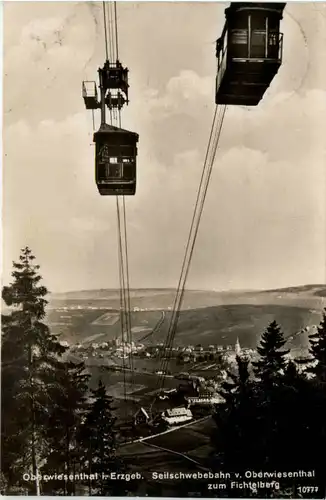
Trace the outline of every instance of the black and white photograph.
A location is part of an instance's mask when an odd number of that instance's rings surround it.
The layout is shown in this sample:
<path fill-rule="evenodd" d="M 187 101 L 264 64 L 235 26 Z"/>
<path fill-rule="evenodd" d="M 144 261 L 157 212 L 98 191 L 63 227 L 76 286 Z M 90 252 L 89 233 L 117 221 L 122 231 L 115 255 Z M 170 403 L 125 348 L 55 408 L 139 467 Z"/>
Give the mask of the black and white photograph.
<path fill-rule="evenodd" d="M 2 125 L 1 446 L 0 496 L 56 496 L 326 499 L 326 2 L 120 1 L 14 1 L 2 1 Z"/>

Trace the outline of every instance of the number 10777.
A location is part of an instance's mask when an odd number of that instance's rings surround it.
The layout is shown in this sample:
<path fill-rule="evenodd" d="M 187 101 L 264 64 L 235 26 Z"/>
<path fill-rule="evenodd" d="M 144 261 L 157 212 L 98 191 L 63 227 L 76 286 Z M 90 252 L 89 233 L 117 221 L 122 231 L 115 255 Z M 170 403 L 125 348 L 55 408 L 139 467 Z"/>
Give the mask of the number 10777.
<path fill-rule="evenodd" d="M 298 488 L 298 492 L 303 493 L 314 493 L 318 492 L 318 486 L 299 486 Z"/>

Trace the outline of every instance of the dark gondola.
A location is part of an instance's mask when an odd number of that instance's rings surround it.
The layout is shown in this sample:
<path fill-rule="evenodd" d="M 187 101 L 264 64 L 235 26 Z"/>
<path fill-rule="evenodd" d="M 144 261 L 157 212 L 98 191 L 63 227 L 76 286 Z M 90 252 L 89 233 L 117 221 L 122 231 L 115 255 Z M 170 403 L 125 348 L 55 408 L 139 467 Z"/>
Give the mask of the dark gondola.
<path fill-rule="evenodd" d="M 136 168 L 137 144 L 139 137 L 137 133 L 132 132 L 109 125 L 105 124 L 94 134 L 95 150 L 95 164 L 96 184 L 101 195 L 134 195 L 136 191 Z"/>
<path fill-rule="evenodd" d="M 283 36 L 280 32 L 280 23 L 286 3 L 237 2 L 232 4 L 225 11 L 226 22 L 222 34 L 216 45 L 216 53 L 218 61 L 218 69 L 216 81 L 216 104 L 224 104 L 254 106 L 259 103 L 282 63 L 282 44 Z"/>

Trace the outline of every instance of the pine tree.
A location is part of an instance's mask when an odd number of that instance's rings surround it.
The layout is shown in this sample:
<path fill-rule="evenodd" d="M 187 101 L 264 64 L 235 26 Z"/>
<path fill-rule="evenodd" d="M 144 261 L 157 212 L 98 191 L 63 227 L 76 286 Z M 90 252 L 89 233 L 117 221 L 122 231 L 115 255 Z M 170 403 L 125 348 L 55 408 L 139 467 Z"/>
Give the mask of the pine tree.
<path fill-rule="evenodd" d="M 287 369 L 287 361 L 286 357 L 289 351 L 283 349 L 286 342 L 283 334 L 276 321 L 272 321 L 261 337 L 260 343 L 257 347 L 257 351 L 260 357 L 257 361 L 253 362 L 254 371 L 257 381 L 258 406 L 256 419 L 259 423 L 259 434 L 258 438 L 259 442 L 261 461 L 266 470 L 277 466 L 281 470 L 285 458 L 287 449 L 284 449 L 283 440 L 284 434 L 290 425 L 284 411 L 286 403 L 286 392 L 284 388 L 284 374 Z M 292 375 L 292 364 L 288 371 L 288 376 Z"/>
<path fill-rule="evenodd" d="M 215 417 L 217 424 L 215 445 L 217 450 L 217 468 L 227 470 L 236 470 L 251 469 L 287 471 L 290 463 L 293 470 L 315 470 L 314 484 L 319 487 L 319 499 L 325 490 L 324 464 L 321 458 L 326 445 L 326 394 L 324 383 L 319 381 L 322 370 L 316 369 L 314 378 L 308 379 L 304 373 L 299 373 L 294 362 L 286 360 L 285 356 L 289 352 L 282 349 L 285 343 L 283 336 L 277 324 L 273 322 L 264 334 L 258 350 L 261 358 L 255 365 L 256 381 L 250 380 L 245 363 L 238 362 L 238 374 L 231 377 L 233 382 L 224 384 L 222 394 L 227 402 L 217 409 Z M 323 364 L 322 352 L 320 338 L 325 327 L 325 315 L 318 332 L 318 338 L 314 337 L 314 348 L 318 344 L 317 349 L 311 349 L 317 359 L 316 367 Z M 289 495 L 293 494 L 293 479 L 282 479 L 281 490 Z"/>
<path fill-rule="evenodd" d="M 222 389 L 220 393 L 226 401 L 234 401 L 236 395 L 244 395 L 247 389 L 250 376 L 249 369 L 249 359 L 244 356 L 236 356 L 237 369 L 237 373 L 235 374 L 228 370 L 227 374 L 230 380 L 222 383 Z"/>
<path fill-rule="evenodd" d="M 257 361 L 252 363 L 256 377 L 266 383 L 275 381 L 285 368 L 286 366 L 286 355 L 291 351 L 287 350 L 281 350 L 286 342 L 284 336 L 276 322 L 277 321 L 273 321 L 262 335 L 260 345 L 256 348 L 261 358 Z"/>
<path fill-rule="evenodd" d="M 225 403 L 216 407 L 214 417 L 217 427 L 214 439 L 214 444 L 217 451 L 216 460 L 216 466 L 227 471 L 235 470 L 240 471 L 246 468 L 250 468 L 252 460 L 256 461 L 257 459 L 255 436 L 257 429 L 257 398 L 256 383 L 250 379 L 249 366 L 249 359 L 243 356 L 236 356 L 237 368 L 237 374 L 228 372 L 230 381 L 227 381 L 222 384 L 222 388 L 219 392 L 224 399 Z"/>
<path fill-rule="evenodd" d="M 98 388 L 91 391 L 91 396 L 92 402 L 87 413 L 81 433 L 80 438 L 82 453 L 82 460 L 85 466 L 85 470 L 89 475 L 98 474 L 98 479 L 95 481 L 89 480 L 88 484 L 89 490 L 89 496 L 93 493 L 108 496 L 125 494 L 125 481 L 110 480 L 108 476 L 111 472 L 122 472 L 124 469 L 124 465 L 120 459 L 116 456 L 116 432 L 114 428 L 116 422 L 116 418 L 113 414 L 113 410 L 112 405 L 113 401 L 111 397 L 107 395 L 105 387 L 100 380 Z"/>
<path fill-rule="evenodd" d="M 326 446 L 326 307 L 323 312 L 323 316 L 316 333 L 309 336 L 310 346 L 309 352 L 312 357 L 308 362 L 308 366 L 306 372 L 314 375 L 309 381 L 309 399 L 308 406 L 310 410 L 309 434 L 310 442 L 314 452 L 309 454 L 313 459 L 313 467 L 316 471 L 317 485 L 319 481 L 320 492 L 326 493 L 325 478 L 325 467 L 324 462 L 320 458 L 324 453 Z"/>
<path fill-rule="evenodd" d="M 59 358 L 65 350 L 44 323 L 47 289 L 40 284 L 41 278 L 38 272 L 39 267 L 33 263 L 35 258 L 29 248 L 25 247 L 21 252 L 18 262 L 13 262 L 13 282 L 8 286 L 3 287 L 2 298 L 11 311 L 10 315 L 2 315 L 2 450 L 2 470 L 10 486 L 14 484 L 21 478 L 21 472 L 32 472 L 36 478 L 43 456 L 45 444 L 43 439 L 44 423 L 48 415 L 48 410 L 51 404 L 48 388 L 49 381 L 54 382 L 53 375 Z M 37 478 L 34 484 L 34 492 L 39 495 L 39 484 Z"/>
<path fill-rule="evenodd" d="M 308 368 L 307 371 L 313 373 L 318 381 L 322 383 L 326 383 L 326 307 L 323 312 L 323 317 L 319 326 L 316 333 L 309 336 L 310 343 L 310 347 L 309 352 L 313 357 L 314 365 Z"/>
<path fill-rule="evenodd" d="M 84 363 L 75 364 L 71 362 L 66 362 L 59 364 L 56 373 L 56 379 L 57 383 L 51 391 L 52 398 L 54 402 L 49 414 L 47 425 L 46 437 L 49 447 L 49 454 L 46 463 L 42 469 L 42 473 L 49 475 L 56 473 L 61 473 L 74 476 L 80 472 L 80 452 L 78 442 L 78 436 L 87 407 L 86 397 L 89 375 L 85 373 L 85 367 Z M 75 479 L 68 481 L 64 479 L 61 481 L 50 481 L 43 485 L 43 493 L 51 494 L 55 491 L 64 495 L 75 494 Z"/>

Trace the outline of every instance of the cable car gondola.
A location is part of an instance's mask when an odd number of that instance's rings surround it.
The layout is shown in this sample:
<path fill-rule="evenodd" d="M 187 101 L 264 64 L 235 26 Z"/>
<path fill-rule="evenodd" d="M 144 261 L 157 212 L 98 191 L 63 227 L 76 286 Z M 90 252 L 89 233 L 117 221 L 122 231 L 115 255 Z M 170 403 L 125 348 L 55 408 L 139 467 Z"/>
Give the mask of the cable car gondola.
<path fill-rule="evenodd" d="M 216 80 L 216 104 L 255 106 L 259 103 L 282 63 L 282 44 L 283 36 L 280 32 L 280 23 L 286 3 L 233 2 L 225 11 L 226 22 L 221 37 L 217 40 L 216 49 L 216 54 L 218 61 L 218 70 Z"/>
<path fill-rule="evenodd" d="M 95 164 L 96 184 L 101 195 L 134 195 L 136 191 L 136 167 L 137 145 L 139 137 L 137 133 L 132 132 L 106 124 L 102 124 L 99 130 L 94 133 L 95 151 Z"/>

